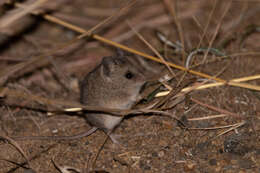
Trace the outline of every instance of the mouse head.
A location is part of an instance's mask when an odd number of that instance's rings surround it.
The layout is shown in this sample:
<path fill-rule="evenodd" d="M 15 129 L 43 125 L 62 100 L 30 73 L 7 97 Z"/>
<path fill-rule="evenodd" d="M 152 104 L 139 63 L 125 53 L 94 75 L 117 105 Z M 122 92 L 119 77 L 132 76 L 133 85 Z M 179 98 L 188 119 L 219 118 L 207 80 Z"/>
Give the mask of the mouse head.
<path fill-rule="evenodd" d="M 109 83 L 119 83 L 121 87 L 122 86 L 127 87 L 139 86 L 144 84 L 145 82 L 145 77 L 142 72 L 140 68 L 136 67 L 132 62 L 127 59 L 132 57 L 122 56 L 112 56 L 110 57 L 104 57 L 101 64 L 101 74 L 104 80 L 105 80 Z"/>

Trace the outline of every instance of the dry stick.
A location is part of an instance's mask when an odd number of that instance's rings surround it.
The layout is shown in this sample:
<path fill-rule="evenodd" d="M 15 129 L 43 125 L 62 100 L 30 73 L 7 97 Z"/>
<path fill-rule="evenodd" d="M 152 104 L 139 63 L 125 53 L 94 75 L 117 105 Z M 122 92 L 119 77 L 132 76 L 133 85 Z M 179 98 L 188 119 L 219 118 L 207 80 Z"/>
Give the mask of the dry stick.
<path fill-rule="evenodd" d="M 203 103 L 193 98 L 191 98 L 192 101 L 198 104 L 213 110 L 219 112 L 223 114 L 227 114 L 232 116 L 241 118 L 241 115 L 234 113 L 228 111 L 223 109 L 214 107 L 214 106 Z"/>
<path fill-rule="evenodd" d="M 10 25 L 17 20 L 30 13 L 36 9 L 40 7 L 49 0 L 36 0 L 38 1 L 33 1 L 32 4 L 30 4 L 26 3 L 25 8 L 21 10 L 22 9 L 15 9 L 9 14 L 0 19 L 0 30 L 1 30 L 8 27 Z"/>
<path fill-rule="evenodd" d="M 128 16 L 127 18 L 130 22 L 131 23 L 138 27 L 139 28 L 135 28 L 138 30 L 143 27 L 149 27 L 149 23 L 153 26 L 157 25 L 158 24 L 153 25 L 150 23 L 154 20 L 156 20 L 156 17 L 162 18 L 161 19 L 161 21 L 165 23 L 167 20 L 169 24 L 169 17 L 166 15 L 161 13 L 164 11 L 162 3 L 158 1 L 158 2 L 152 4 L 138 10 L 137 9 L 133 16 L 130 13 L 131 17 L 129 18 Z M 108 37 L 113 38 L 113 41 L 115 41 L 114 38 L 120 37 L 120 34 L 125 35 L 122 33 L 127 32 L 127 33 L 130 32 L 125 30 L 129 27 L 126 25 L 122 24 L 118 24 L 112 27 L 114 28 L 106 32 L 104 36 Z M 129 39 L 129 36 L 132 37 L 133 33 L 134 32 L 130 31 L 131 35 L 127 34 Z M 155 10 L 158 15 L 159 16 L 156 16 L 154 14 Z M 127 39 L 126 37 L 123 38 Z M 96 15 L 99 16 L 101 15 Z M 161 17 L 164 16 L 163 18 Z"/>
<path fill-rule="evenodd" d="M 175 76 L 175 75 L 173 71 L 164 59 L 160 54 L 151 44 L 146 41 L 144 37 L 133 28 L 129 22 L 127 22 L 130 27 L 134 33 L 138 36 L 138 38 L 144 42 L 155 54 L 159 57 L 165 66 L 166 66 L 173 76 Z"/>
<path fill-rule="evenodd" d="M 42 150 L 32 156 L 29 157 L 29 159 L 30 161 L 35 160 L 39 158 L 41 154 L 49 152 L 51 149 L 57 146 L 57 144 L 52 144 L 54 145 L 51 145 L 45 149 Z M 18 166 L 17 164 L 17 166 L 10 169 L 8 169 L 10 170 L 6 172 L 8 173 L 13 172 L 22 166 L 23 166 L 28 162 L 22 162 L 21 164 L 20 162 Z"/>
<path fill-rule="evenodd" d="M 253 85 L 245 83 L 239 83 L 230 81 L 226 81 L 220 78 L 219 78 L 203 73 L 188 69 L 182 66 L 180 66 L 170 62 L 167 62 L 168 65 L 174 68 L 184 71 L 186 71 L 192 74 L 206 78 L 215 80 L 224 84 L 250 89 L 260 91 L 260 86 Z M 123 45 L 113 42 L 102 37 L 94 34 L 95 35 L 92 35 L 93 38 L 100 41 L 120 48 L 126 51 L 142 56 L 162 64 L 164 63 L 159 59 L 152 56 L 146 54 L 127 47 Z"/>
<path fill-rule="evenodd" d="M 225 11 L 221 18 L 214 34 L 210 42 L 207 50 L 205 54 L 204 53 L 204 57 L 202 63 L 203 64 L 204 64 L 208 55 L 209 51 L 210 50 L 215 39 L 221 25 L 219 24 L 221 24 L 224 17 L 225 17 L 226 13 L 226 12 L 229 10 Z M 216 0 L 215 1 L 214 6 L 210 17 L 208 21 L 207 28 L 208 26 L 208 25 L 215 10 L 217 4 Z M 206 28 L 205 30 L 204 34 L 206 32 Z M 216 78 L 218 75 L 215 75 Z M 229 9 L 228 7 L 227 9 Z M 199 44 L 201 44 L 200 42 Z M 188 66 L 187 68 L 189 68 Z M 186 75 L 185 73 L 184 75 Z"/>
<path fill-rule="evenodd" d="M 176 22 L 177 28 L 178 34 L 179 34 L 182 46 L 182 56 L 184 61 L 185 57 L 185 46 L 184 41 L 183 30 L 180 22 L 179 21 L 176 10 L 177 9 L 175 5 L 175 2 L 179 1 L 178 0 L 173 2 L 174 1 L 168 0 L 164 0 L 164 3 L 167 9 L 170 13 L 174 19 L 175 24 Z"/>
<path fill-rule="evenodd" d="M 12 164 L 16 165 L 16 167 L 20 168 L 20 167 L 24 169 L 24 173 L 36 173 L 34 170 L 25 166 L 23 166 L 23 164 L 16 163 L 15 161 L 10 160 L 6 159 L 2 159 L 0 158 L 1 161 L 5 161 Z M 13 168 L 11 172 L 14 172 L 15 171 Z M 10 172 L 9 170 L 8 173 Z"/>
<path fill-rule="evenodd" d="M 99 148 L 99 149 L 95 157 L 94 156 L 94 160 L 92 164 L 92 169 L 95 168 L 97 159 L 101 152 L 104 147 L 104 146 L 108 140 L 109 136 L 111 133 L 107 134 L 106 133 L 106 137 L 104 141 Z"/>
<path fill-rule="evenodd" d="M 210 115 L 202 117 L 193 118 L 189 118 L 186 120 L 191 121 L 197 121 L 206 120 L 218 118 L 226 117 L 228 115 L 224 114 L 220 114 L 218 115 Z"/>
<path fill-rule="evenodd" d="M 112 15 L 89 30 L 81 30 L 81 35 L 80 35 L 66 43 L 61 45 L 54 49 L 50 51 L 43 55 L 37 56 L 28 61 L 21 63 L 15 65 L 8 68 L 4 69 L 0 71 L 0 83 L 1 81 L 2 80 L 8 78 L 9 75 L 13 74 L 19 70 L 25 68 L 25 67 L 35 63 L 39 63 L 41 59 L 41 61 L 48 61 L 44 58 L 47 56 L 50 56 L 57 52 L 57 51 L 66 47 L 85 37 L 90 36 L 92 32 L 101 26 L 107 23 L 114 17 L 121 14 L 122 13 L 128 8 L 129 8 L 137 1 L 134 1 L 128 5 L 127 6 L 122 8 L 119 12 Z M 68 28 L 74 28 L 75 31 L 75 26 L 58 19 L 49 15 L 43 15 L 45 16 L 47 20 L 52 20 L 52 22 L 57 23 Z M 24 5 L 23 5 L 19 3 L 15 3 L 16 6 L 21 8 L 25 8 Z M 35 12 L 31 12 L 32 14 L 37 15 L 39 14 Z"/>
<path fill-rule="evenodd" d="M 136 114 L 134 115 L 146 113 L 145 114 L 151 113 L 158 114 L 168 117 L 173 118 L 180 122 L 181 122 L 176 116 L 166 112 L 156 110 L 148 109 L 141 109 L 127 110 L 117 109 L 105 108 L 97 106 L 88 106 L 82 105 L 76 102 L 70 102 L 54 99 L 50 99 L 34 95 L 25 94 L 25 93 L 17 91 L 18 90 L 13 90 L 5 88 L 0 88 L 0 90 L 5 90 L 5 95 L 9 97 L 20 98 L 24 99 L 38 102 L 42 103 L 46 105 L 56 106 L 56 107 L 60 106 L 77 107 L 77 111 L 84 110 L 91 111 L 95 111 L 109 113 L 114 116 L 124 117 L 130 114 Z M 50 111 L 53 112 L 57 112 L 62 113 L 67 112 L 62 109 L 61 110 L 55 111 Z"/>
<path fill-rule="evenodd" d="M 86 36 L 88 36 L 95 30 L 101 26 L 107 23 L 113 18 L 117 16 L 119 16 L 131 7 L 137 2 L 137 0 L 133 0 L 128 4 L 120 9 L 119 10 L 119 11 L 110 16 L 88 31 L 77 26 L 61 20 L 57 18 L 47 14 L 40 14 L 36 12 L 31 12 L 31 14 L 36 15 L 40 15 L 47 20 L 73 30 L 78 32 L 84 34 L 84 35 L 79 36 L 79 39 L 81 39 Z M 15 5 L 21 8 L 25 8 L 24 7 L 23 5 L 19 3 L 15 3 Z"/>
<path fill-rule="evenodd" d="M 246 16 L 246 13 L 248 9 L 248 1 L 245 1 L 241 9 L 240 15 L 237 18 L 232 20 L 231 22 L 231 26 L 226 27 L 226 32 L 224 32 L 223 39 L 220 40 L 218 45 L 220 45 L 217 47 L 223 48 L 227 47 L 228 44 L 232 41 L 233 41 L 234 37 L 234 32 L 236 32 L 235 29 L 238 25 L 242 23 L 242 19 L 243 21 Z M 237 35 L 236 38 L 234 39 L 237 39 Z"/>
<path fill-rule="evenodd" d="M 173 90 L 168 91 L 167 95 L 165 95 L 167 96 L 157 102 L 153 107 L 153 108 L 157 109 L 161 106 L 164 105 L 165 102 L 171 98 L 172 99 L 176 99 L 181 97 L 189 92 L 190 90 L 188 92 L 184 93 L 185 92 L 180 93 L 181 91 L 181 87 L 178 88 Z M 154 96 L 156 97 L 158 94 L 160 93 L 158 93 Z"/>
<path fill-rule="evenodd" d="M 177 27 L 177 31 L 179 35 L 181 41 L 182 49 L 181 48 L 182 53 L 182 57 L 183 61 L 186 59 L 185 56 L 186 52 L 185 51 L 185 44 L 184 40 L 183 31 L 181 24 L 177 15 L 177 11 L 176 4 L 178 1 L 179 0 L 173 1 L 175 2 L 168 0 L 164 0 L 164 4 L 165 4 L 167 9 L 170 13 L 173 18 L 175 23 Z M 186 70 L 185 72 L 179 81 L 178 80 L 177 86 L 179 86 L 183 80 L 187 72 Z"/>
<path fill-rule="evenodd" d="M 113 114 L 122 114 L 119 112 L 123 111 L 119 109 L 114 109 L 102 108 L 95 106 L 84 106 L 77 102 L 71 102 L 55 99 L 50 99 L 35 95 L 29 94 L 19 91 L 13 89 L 5 88 L 0 87 L 0 94 L 2 90 L 3 91 L 4 91 L 5 96 L 12 98 L 19 98 L 23 99 L 37 102 L 43 104 L 53 106 L 59 107 L 58 106 L 74 107 L 81 108 L 77 110 L 79 111 L 82 110 L 96 111 L 109 112 L 113 112 Z M 65 112 L 61 110 L 63 109 L 58 109 L 59 112 Z M 49 111 L 52 112 L 56 112 L 54 111 Z"/>
<path fill-rule="evenodd" d="M 260 55 L 260 52 L 240 52 L 242 53 L 237 53 L 221 56 L 214 57 L 217 59 L 212 60 L 208 60 L 208 63 L 213 63 L 213 62 L 222 60 L 226 58 L 236 57 L 243 56 L 256 55 Z M 196 64 L 191 66 L 189 69 L 192 69 L 199 66 L 203 65 L 203 63 L 198 63 Z"/>
<path fill-rule="evenodd" d="M 140 23 L 136 23 L 138 24 L 134 26 L 135 30 L 139 31 L 143 28 L 148 28 L 146 27 L 150 28 L 158 25 L 159 26 L 170 23 L 169 19 L 167 15 L 163 14 L 163 15 L 158 16 L 154 18 L 143 21 Z M 125 31 L 127 32 L 120 34 L 122 35 L 117 35 L 116 37 L 112 38 L 112 41 L 118 42 L 122 42 L 129 39 L 130 38 L 134 35 L 134 33 L 131 29 L 130 31 Z"/>
<path fill-rule="evenodd" d="M 185 94 L 186 94 L 193 91 L 194 90 L 195 90 L 199 87 L 203 85 L 203 84 L 207 82 L 208 81 L 205 81 L 196 86 L 189 87 L 188 91 L 186 88 L 186 93 Z M 170 95 L 174 93 L 170 91 L 169 90 L 169 95 L 160 101 L 164 101 L 164 102 L 169 99 L 172 95 Z M 226 66 L 222 69 L 222 70 L 218 72 L 219 73 L 215 75 L 215 77 L 220 75 L 225 69 L 226 71 L 226 69 L 228 65 Z M 184 92 L 185 87 L 183 90 L 183 88 L 179 90 L 183 93 L 179 93 L 178 95 L 184 94 L 185 91 Z M 158 106 L 159 101 L 156 105 Z M 159 94 L 161 93 L 158 93 L 155 95 Z M 183 76 L 184 78 L 184 75 Z"/>
<path fill-rule="evenodd" d="M 29 158 L 28 160 L 28 158 L 26 154 L 19 145 L 16 141 L 5 135 L 1 135 L 0 138 L 1 139 L 8 141 L 9 143 L 17 149 L 26 160 L 26 161 L 31 169 Z"/>
<path fill-rule="evenodd" d="M 242 126 L 245 124 L 245 121 L 242 121 L 242 122 L 230 125 L 224 126 L 215 127 L 209 128 L 187 128 L 190 130 L 214 130 L 219 129 L 230 128 L 226 130 L 208 140 L 207 142 L 209 142 L 215 139 L 220 136 L 229 132 Z"/>
<path fill-rule="evenodd" d="M 207 74 L 188 69 L 182 66 L 180 66 L 170 62 L 167 62 L 167 64 L 171 67 L 199 76 L 205 78 L 212 79 L 221 83 L 233 86 L 245 88 L 255 90 L 260 91 L 260 86 L 250 85 L 252 84 L 243 83 L 229 82 L 217 77 L 211 76 Z M 93 34 L 92 37 L 93 38 L 101 42 L 117 47 L 129 52 L 136 54 L 154 61 L 160 63 L 164 64 L 163 63 L 161 60 L 155 57 L 151 56 L 139 51 L 135 50 L 123 45 L 112 41 L 102 37 L 96 34 Z M 88 31 L 84 29 L 77 26 L 61 20 L 57 18 L 47 14 L 45 14 L 41 16 L 43 17 L 43 18 L 49 21 L 63 26 L 68 28 L 72 30 L 83 34 L 87 32 Z M 38 15 L 37 13 L 33 13 L 31 14 Z M 79 38 L 85 37 L 83 36 L 82 35 Z M 57 51 L 58 50 L 54 50 L 53 52 Z M 0 76 L 1 78 L 1 73 Z"/>
<path fill-rule="evenodd" d="M 68 77 L 56 62 L 54 58 L 52 56 L 48 56 L 45 58 L 47 58 L 49 63 L 54 67 L 54 72 L 55 72 L 57 76 L 59 81 L 61 81 L 61 83 L 62 87 L 66 87 L 65 88 L 68 92 L 71 88 L 69 84 L 69 80 L 70 81 Z M 35 43 L 31 43 L 39 50 L 39 53 L 43 53 L 45 51 L 43 51 L 44 49 L 40 46 Z"/>
<path fill-rule="evenodd" d="M 230 125 L 225 126 L 221 126 L 208 128 L 188 128 L 186 129 L 193 130 L 212 130 L 221 129 L 230 128 L 226 130 L 208 140 L 207 142 L 209 142 L 215 139 L 220 136 L 229 132 L 242 126 L 247 122 L 243 121 L 242 122 Z"/>
<path fill-rule="evenodd" d="M 203 73 L 188 69 L 182 66 L 180 66 L 170 62 L 167 62 L 167 64 L 171 67 L 184 71 L 186 71 L 192 74 L 206 78 L 215 80 L 224 84 L 250 89 L 260 91 L 260 86 L 253 85 L 245 83 L 239 83 L 230 81 L 226 81 L 220 78 L 219 78 Z M 132 49 L 121 44 L 119 44 L 110 40 L 108 40 L 98 35 L 94 34 L 93 33 L 92 37 L 97 40 L 122 49 L 129 52 L 142 56 L 149 59 L 163 64 L 163 62 L 159 59 L 155 57 L 151 56 L 139 51 Z M 83 34 L 85 30 L 76 26 L 72 27 L 74 28 L 69 28 L 73 30 L 76 28 L 78 29 L 74 31 L 83 32 Z"/>
<path fill-rule="evenodd" d="M 230 128 L 228 129 L 223 132 L 222 132 L 219 134 L 210 139 L 209 140 L 208 142 L 213 140 L 220 136 L 229 132 L 242 126 L 247 122 L 243 121 L 242 122 L 230 125 L 225 126 L 221 126 L 208 128 L 187 128 L 190 130 L 212 130 L 221 129 Z"/>
<path fill-rule="evenodd" d="M 213 9 L 212 9 L 206 24 L 202 37 L 199 42 L 197 48 L 198 49 L 200 47 L 203 40 L 206 35 L 206 34 L 208 27 L 213 15 L 216 8 L 216 7 L 218 0 L 214 0 L 214 2 Z"/>
<path fill-rule="evenodd" d="M 178 17 L 177 19 L 177 12 L 174 11 L 178 11 L 177 10 L 175 6 L 175 3 L 168 0 L 164 0 L 164 2 L 166 5 L 166 7 L 171 14 L 174 18 L 174 20 L 177 26 L 177 30 L 181 40 L 182 46 L 182 55 L 183 61 L 186 59 L 185 54 L 185 47 L 183 35 L 183 31 L 181 26 L 181 22 L 180 24 Z M 181 77 L 177 84 L 178 87 L 184 79 L 186 75 L 189 72 L 185 71 L 183 75 Z M 175 2 L 177 3 L 176 0 Z"/>
<path fill-rule="evenodd" d="M 211 48 L 213 44 L 213 43 L 215 40 L 221 26 L 223 20 L 230 8 L 232 3 L 232 1 L 229 1 L 231 2 L 227 5 L 225 10 L 219 21 L 218 25 L 217 26 L 214 34 L 211 41 L 210 42 L 210 43 L 206 52 L 203 59 L 203 63 L 205 62 L 208 55 L 209 51 Z"/>
<path fill-rule="evenodd" d="M 204 28 L 197 18 L 197 17 L 193 15 L 192 18 L 195 23 L 198 27 L 201 32 L 202 30 L 202 35 L 199 35 L 200 39 L 198 45 L 196 49 L 199 49 L 203 41 L 204 38 L 204 36 L 206 41 L 204 41 L 205 43 L 208 42 L 209 44 L 209 39 L 205 33 L 205 30 L 207 30 L 202 28 Z M 207 27 L 207 23 L 206 25 L 205 29 Z"/>
<path fill-rule="evenodd" d="M 227 130 L 219 134 L 211 139 L 212 140 L 218 137 L 231 131 L 238 128 L 239 127 L 243 126 L 246 122 L 244 121 L 241 122 L 236 124 L 234 124 L 234 126 Z"/>
<path fill-rule="evenodd" d="M 58 50 L 62 49 L 73 43 L 74 43 L 80 39 L 80 37 L 88 35 L 84 33 L 69 42 L 66 43 L 53 50 L 50 51 L 43 55 L 38 56 L 34 57 L 28 61 L 20 63 L 17 64 L 10 67 L 4 69 L 0 71 L 0 82 L 1 82 L 7 78 L 11 75 L 20 70 L 25 68 L 25 67 L 30 65 L 33 64 L 47 64 L 48 61 L 47 60 L 45 57 L 47 56 L 51 56 L 53 54 Z"/>
<path fill-rule="evenodd" d="M 186 92 L 192 90 L 190 89 L 199 90 L 209 88 L 215 87 L 218 86 L 224 85 L 223 83 L 215 82 L 217 83 L 204 84 L 197 87 L 196 88 L 192 87 L 187 87 L 182 89 L 181 92 Z M 230 81 L 237 82 L 244 82 L 252 80 L 260 79 L 260 75 L 253 75 L 255 76 L 251 76 L 240 78 L 233 79 Z M 157 97 L 164 96 L 169 94 L 171 92 L 169 91 L 163 91 L 158 93 L 154 96 Z"/>
<path fill-rule="evenodd" d="M 231 128 L 243 125 L 244 123 L 245 125 L 245 121 L 242 121 L 242 122 L 234 124 L 222 126 L 218 126 L 205 128 L 188 128 L 186 129 L 193 130 L 211 130 L 222 129 Z"/>
<path fill-rule="evenodd" d="M 238 82 L 244 82 L 252 80 L 260 79 L 260 75 L 253 75 L 255 76 L 251 76 L 240 78 L 232 79 L 229 81 Z M 198 90 L 209 88 L 223 85 L 223 83 L 217 82 L 215 83 L 205 84 L 200 86 L 195 89 Z M 191 87 L 186 87 L 188 88 L 185 88 L 181 91 L 185 91 L 189 89 Z"/>

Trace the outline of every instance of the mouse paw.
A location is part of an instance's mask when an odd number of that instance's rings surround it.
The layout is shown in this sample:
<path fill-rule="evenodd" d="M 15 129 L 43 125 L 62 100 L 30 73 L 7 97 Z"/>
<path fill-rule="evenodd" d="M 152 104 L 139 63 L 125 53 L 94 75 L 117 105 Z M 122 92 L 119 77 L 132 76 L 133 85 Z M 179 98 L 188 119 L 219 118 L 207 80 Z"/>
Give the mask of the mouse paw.
<path fill-rule="evenodd" d="M 120 137 L 122 137 L 122 135 L 112 134 L 109 135 L 109 136 L 111 140 L 113 143 L 114 145 L 115 143 L 116 147 L 120 146 L 120 147 L 125 148 L 127 147 L 123 144 L 122 143 L 121 141 L 120 143 Z"/>

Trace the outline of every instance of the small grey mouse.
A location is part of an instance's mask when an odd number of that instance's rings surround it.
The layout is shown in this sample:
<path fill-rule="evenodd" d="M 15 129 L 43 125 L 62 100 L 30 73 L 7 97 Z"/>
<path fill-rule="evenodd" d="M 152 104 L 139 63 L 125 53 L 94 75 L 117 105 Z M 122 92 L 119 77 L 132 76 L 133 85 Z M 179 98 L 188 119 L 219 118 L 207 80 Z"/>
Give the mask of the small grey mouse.
<path fill-rule="evenodd" d="M 140 67 L 138 67 L 137 61 L 134 61 L 135 55 L 127 54 L 121 51 L 119 51 L 116 55 L 108 57 L 103 58 L 101 63 L 94 70 L 87 74 L 83 80 L 80 85 L 80 100 L 82 104 L 90 106 L 96 106 L 105 108 L 118 109 L 129 109 L 135 105 L 141 98 L 140 92 L 147 80 L 146 76 L 143 72 L 144 70 Z M 51 139 L 56 140 L 60 140 L 64 139 L 66 140 L 75 139 L 90 135 L 98 129 L 100 129 L 110 136 L 114 143 L 116 140 L 110 135 L 116 126 L 122 121 L 122 117 L 113 116 L 106 113 L 99 113 L 87 112 L 85 116 L 88 123 L 93 126 L 89 131 L 79 134 L 72 136 L 41 136 L 13 137 L 14 139 L 21 140 L 26 140 L 30 139 L 37 140 Z"/>
<path fill-rule="evenodd" d="M 146 82 L 146 78 L 142 71 L 140 67 L 139 68 L 130 60 L 127 58 L 134 58 L 130 55 L 126 55 L 121 53 L 114 56 L 108 57 L 104 57 L 100 65 L 91 72 L 86 76 L 81 84 L 81 96 L 80 100 L 82 104 L 90 106 L 98 106 L 106 108 L 119 109 L 129 109 L 141 99 L 140 92 L 142 88 Z M 101 129 L 109 135 L 117 125 L 122 121 L 122 117 L 118 117 L 114 116 L 104 113 L 87 113 L 85 117 L 89 124 L 95 128 Z M 111 137 L 112 141 L 114 139 Z"/>

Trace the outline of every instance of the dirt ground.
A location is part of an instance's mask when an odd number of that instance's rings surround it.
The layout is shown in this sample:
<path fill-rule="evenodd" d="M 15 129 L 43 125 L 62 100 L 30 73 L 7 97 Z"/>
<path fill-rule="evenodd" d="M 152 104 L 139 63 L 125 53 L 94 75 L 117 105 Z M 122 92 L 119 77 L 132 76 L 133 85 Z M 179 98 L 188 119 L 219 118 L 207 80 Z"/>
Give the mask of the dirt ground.
<path fill-rule="evenodd" d="M 119 135 L 120 145 L 107 141 L 101 150 L 100 149 L 106 137 L 102 131 L 98 131 L 90 136 L 75 140 L 27 140 L 21 141 L 9 139 L 15 136 L 68 136 L 87 131 L 90 127 L 83 118 L 76 113 L 48 114 L 48 110 L 59 110 L 73 106 L 64 106 L 64 102 L 79 103 L 79 81 L 99 63 L 102 57 L 115 54 L 116 47 L 92 37 L 74 40 L 80 33 L 47 17 L 55 17 L 86 30 L 90 29 L 112 15 L 118 14 L 107 22 L 94 30 L 94 34 L 156 57 L 154 52 L 139 38 L 131 28 L 135 29 L 148 42 L 168 61 L 184 67 L 188 57 L 193 53 L 189 69 L 227 80 L 260 75 L 260 1 L 248 0 L 212 1 L 204 0 L 153 0 L 139 1 L 120 14 L 119 9 L 131 1 L 110 0 L 110 1 L 81 0 L 73 1 L 49 1 L 41 9 L 41 16 L 28 14 L 14 22 L 15 25 L 0 29 L 0 121 L 1 126 L 0 173 L 29 173 L 29 167 L 38 173 L 62 172 L 62 168 L 71 167 L 70 172 L 101 172 L 120 173 L 124 172 L 167 173 L 181 173 L 185 172 L 198 173 L 223 172 L 228 173 L 250 173 L 260 172 L 260 79 L 243 81 L 256 89 L 240 86 L 223 85 L 199 90 L 195 88 L 190 92 L 185 94 L 184 100 L 175 106 L 173 95 L 157 109 L 177 116 L 186 127 L 172 118 L 151 114 L 127 117 L 114 132 Z M 175 78 L 167 83 L 178 93 L 183 88 L 205 81 L 203 76 L 187 73 L 172 67 Z M 2 23 L 1 18 L 22 1 L 14 1 L 10 4 L 0 4 L 0 28 Z M 164 99 L 165 96 L 142 101 L 139 107 Z M 176 49 L 159 39 L 158 33 L 163 34 L 170 44 L 180 45 Z M 24 152 L 29 161 L 29 165 L 20 151 Z M 199 48 L 204 48 L 198 53 L 194 53 Z M 95 163 L 95 158 L 99 150 L 100 152 Z M 160 90 L 166 89 L 161 85 Z"/>

